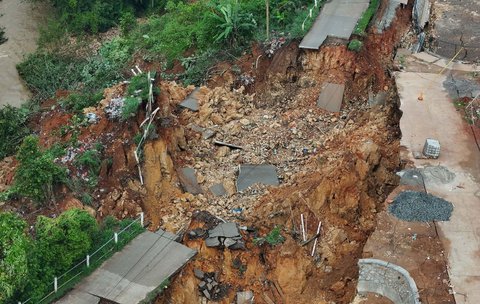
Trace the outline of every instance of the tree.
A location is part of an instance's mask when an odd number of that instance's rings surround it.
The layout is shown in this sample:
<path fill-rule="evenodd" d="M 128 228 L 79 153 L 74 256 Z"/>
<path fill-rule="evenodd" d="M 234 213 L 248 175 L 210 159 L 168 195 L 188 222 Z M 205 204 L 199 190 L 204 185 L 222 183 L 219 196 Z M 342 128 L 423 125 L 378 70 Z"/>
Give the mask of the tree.
<path fill-rule="evenodd" d="M 30 269 L 32 278 L 30 283 L 34 292 L 32 295 L 35 299 L 46 293 L 54 277 L 59 275 L 66 271 L 76 263 L 83 259 L 90 250 L 94 239 L 98 234 L 99 229 L 96 220 L 84 210 L 75 209 L 71 209 L 61 214 L 58 218 L 50 218 L 42 216 L 38 216 L 35 228 L 34 253 L 32 257 Z"/>
<path fill-rule="evenodd" d="M 30 246 L 30 242 L 25 230 L 26 228 L 26 222 L 13 213 L 7 212 L 3 213 L 0 213 L 0 302 L 3 303 L 9 298 L 18 290 L 24 287 L 28 271 L 28 262 L 27 257 Z"/>
<path fill-rule="evenodd" d="M 12 192 L 19 195 L 29 198 L 39 203 L 43 203 L 54 198 L 53 189 L 54 184 L 64 182 L 66 178 L 66 172 L 64 168 L 54 163 L 52 154 L 41 150 L 38 148 L 38 137 L 31 135 L 25 138 L 17 154 L 17 159 L 20 163 L 16 171 Z"/>

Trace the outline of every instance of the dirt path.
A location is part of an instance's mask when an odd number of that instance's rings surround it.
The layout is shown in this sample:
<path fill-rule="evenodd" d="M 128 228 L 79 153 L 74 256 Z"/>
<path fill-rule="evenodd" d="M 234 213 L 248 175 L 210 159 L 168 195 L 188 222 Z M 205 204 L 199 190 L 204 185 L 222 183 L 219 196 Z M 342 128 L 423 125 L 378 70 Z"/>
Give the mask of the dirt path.
<path fill-rule="evenodd" d="M 24 55 L 33 52 L 36 48 L 36 44 L 38 36 L 38 30 L 39 24 L 46 21 L 47 9 L 44 4 L 40 5 L 34 5 L 29 2 L 20 0 L 0 0 L 0 26 L 5 27 L 6 36 L 9 40 L 0 46 L 0 106 L 7 104 L 18 106 L 30 97 L 30 93 L 23 83 L 18 74 L 15 65 L 21 61 Z"/>
<path fill-rule="evenodd" d="M 478 219 L 480 215 L 480 153 L 476 145 L 471 129 L 455 108 L 451 99 L 442 86 L 446 76 L 418 71 L 398 73 L 396 78 L 403 114 L 400 124 L 402 132 L 402 139 L 401 144 L 407 148 L 405 159 L 412 162 L 417 167 L 429 165 L 443 165 L 456 175 L 455 179 L 449 183 L 440 183 L 426 182 L 427 192 L 437 195 L 453 203 L 454 209 L 451 220 L 437 224 L 448 259 L 450 280 L 457 304 L 469 303 L 473 304 L 480 303 L 480 265 L 480 223 Z M 413 159 L 412 152 L 421 151 L 426 138 L 435 138 L 439 140 L 442 148 L 440 156 L 437 160 L 421 160 Z M 422 91 L 424 95 L 424 101 L 420 102 L 416 99 Z"/>

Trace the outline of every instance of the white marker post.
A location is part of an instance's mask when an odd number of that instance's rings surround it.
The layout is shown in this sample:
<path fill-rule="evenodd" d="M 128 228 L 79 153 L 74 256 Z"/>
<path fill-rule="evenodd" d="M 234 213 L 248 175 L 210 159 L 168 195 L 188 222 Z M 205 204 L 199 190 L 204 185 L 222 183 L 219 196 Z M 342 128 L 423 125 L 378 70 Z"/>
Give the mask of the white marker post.
<path fill-rule="evenodd" d="M 140 215 L 140 220 L 142 228 L 144 227 L 144 212 L 141 212 Z"/>
<path fill-rule="evenodd" d="M 55 294 L 58 290 L 58 281 L 57 277 L 54 277 L 54 288 Z"/>
<path fill-rule="evenodd" d="M 90 255 L 87 254 L 86 259 L 86 266 L 89 267 L 90 267 Z"/>
<path fill-rule="evenodd" d="M 317 237 L 315 239 L 311 254 L 312 258 L 313 257 L 315 252 L 318 239 L 320 231 L 321 225 L 321 220 L 318 225 L 316 236 L 317 234 Z"/>
<path fill-rule="evenodd" d="M 302 213 L 301 215 L 301 224 L 302 234 L 302 238 L 304 242 L 306 241 L 305 228 L 304 221 L 304 217 Z"/>

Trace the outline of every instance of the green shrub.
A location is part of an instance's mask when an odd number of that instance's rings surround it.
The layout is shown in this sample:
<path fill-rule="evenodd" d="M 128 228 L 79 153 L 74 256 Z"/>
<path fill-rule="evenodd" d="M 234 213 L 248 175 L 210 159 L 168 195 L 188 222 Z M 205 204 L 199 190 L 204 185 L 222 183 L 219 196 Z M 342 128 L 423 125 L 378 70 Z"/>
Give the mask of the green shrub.
<path fill-rule="evenodd" d="M 211 14 L 214 21 L 215 26 L 218 30 L 214 37 L 216 42 L 221 41 L 225 42 L 232 47 L 235 47 L 246 42 L 249 42 L 253 36 L 254 30 L 257 25 L 256 21 L 253 16 L 253 14 L 242 11 L 238 1 L 227 1 L 226 3 L 222 3 L 216 6 Z"/>
<path fill-rule="evenodd" d="M 17 154 L 17 158 L 19 165 L 16 170 L 14 182 L 12 189 L 12 193 L 29 198 L 38 203 L 43 203 L 53 198 L 53 186 L 58 183 L 62 183 L 66 181 L 66 173 L 65 169 L 54 163 L 52 154 L 47 151 L 41 151 L 38 145 L 38 137 L 30 135 L 26 137 L 21 145 Z"/>
<path fill-rule="evenodd" d="M 363 46 L 363 42 L 358 40 L 359 39 L 353 39 L 348 45 L 348 49 L 352 51 L 359 52 Z"/>
<path fill-rule="evenodd" d="M 25 283 L 28 278 L 28 254 L 30 250 L 30 241 L 26 233 L 27 223 L 15 214 L 8 212 L 1 212 L 0 215 L 0 298 L 0 303 L 5 303 L 7 299 L 11 298 L 17 290 L 23 290 Z"/>
<path fill-rule="evenodd" d="M 22 141 L 24 137 L 30 133 L 30 131 L 27 125 L 27 121 L 30 113 L 26 108 L 17 108 L 7 105 L 0 109 L 0 160 L 7 156 L 12 155 L 16 153 L 18 147 Z"/>
<path fill-rule="evenodd" d="M 133 12 L 131 11 L 126 11 L 124 12 L 123 12 L 120 18 L 120 22 L 119 23 L 121 31 L 123 35 L 128 35 L 132 30 L 136 28 L 137 24 L 137 21 L 135 16 Z"/>
<path fill-rule="evenodd" d="M 261 245 L 265 243 L 265 242 L 273 246 L 283 243 L 285 240 L 285 236 L 284 238 L 281 234 L 281 227 L 279 226 L 275 226 L 265 237 L 257 238 L 253 239 L 254 244 L 259 245 Z"/>
<path fill-rule="evenodd" d="M 136 97 L 127 97 L 124 102 L 124 104 L 122 108 L 121 116 L 122 120 L 127 120 L 130 118 L 135 116 L 138 110 L 141 103 L 140 99 Z"/>
<path fill-rule="evenodd" d="M 93 236 L 99 234 L 99 229 L 95 219 L 84 210 L 70 209 L 56 218 L 48 218 L 43 216 L 39 216 L 35 225 L 35 237 L 33 255 L 30 262 L 31 264 L 30 294 L 36 301 L 51 290 L 51 286 L 54 277 L 64 272 L 84 258 L 94 245 Z"/>
<path fill-rule="evenodd" d="M 85 108 L 90 107 L 94 107 L 98 105 L 99 101 L 103 99 L 103 92 L 100 91 L 94 94 L 80 93 L 70 93 L 67 97 L 60 99 L 60 103 L 66 110 L 77 112 L 81 112 Z"/>
<path fill-rule="evenodd" d="M 127 94 L 130 96 L 135 96 L 139 97 L 143 101 L 149 100 L 148 99 L 151 80 L 150 82 L 147 76 L 147 73 L 143 73 L 136 76 L 132 77 L 129 84 L 127 88 Z M 153 85 L 152 89 L 155 96 L 159 93 L 159 89 Z M 150 73 L 150 79 L 154 79 L 156 75 L 155 71 Z"/>
<path fill-rule="evenodd" d="M 85 168 L 89 171 L 90 175 L 98 175 L 100 171 L 101 163 L 100 153 L 99 151 L 95 149 L 91 149 L 77 155 L 74 161 L 74 163 L 78 166 Z"/>

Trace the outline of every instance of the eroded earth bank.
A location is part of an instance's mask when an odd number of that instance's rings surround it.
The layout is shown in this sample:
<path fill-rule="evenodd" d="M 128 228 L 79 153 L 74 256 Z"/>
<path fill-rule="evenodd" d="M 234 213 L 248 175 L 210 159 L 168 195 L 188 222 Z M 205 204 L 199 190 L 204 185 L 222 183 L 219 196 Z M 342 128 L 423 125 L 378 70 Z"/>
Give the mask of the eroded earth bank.
<path fill-rule="evenodd" d="M 152 230 L 162 228 L 173 232 L 210 229 L 222 220 L 233 221 L 248 228 L 241 231 L 246 249 L 235 250 L 206 247 L 205 240 L 186 233 L 182 239 L 187 246 L 198 250 L 197 256 L 178 273 L 156 303 L 201 303 L 207 301 L 198 289 L 199 279 L 194 276 L 194 269 L 214 273 L 223 287 L 217 303 L 233 303 L 238 290 L 251 290 L 255 295 L 255 303 L 348 303 L 355 297 L 358 272 L 357 262 L 362 256 L 365 243 L 376 227 L 376 214 L 383 210 L 386 197 L 398 184 L 396 173 L 403 166 L 399 157 L 399 120 L 401 116 L 395 85 L 392 79 L 393 57 L 410 25 L 411 8 L 397 11 L 395 22 L 381 34 L 370 33 L 360 53 L 349 51 L 345 45 L 333 43 L 323 46 L 318 51 L 300 50 L 297 41 L 284 45 L 269 58 L 261 46 L 255 46 L 252 54 L 245 55 L 233 63 L 220 64 L 214 70 L 207 86 L 201 87 L 197 94 L 200 106 L 197 113 L 178 106 L 195 89 L 157 78 L 155 85 L 161 90 L 154 103 L 160 109 L 155 119 L 153 134 L 145 145 L 142 157 L 142 172 L 145 185 L 140 184 L 134 153 L 136 146 L 134 138 L 145 118 L 145 111 L 140 111 L 135 121 L 123 122 L 109 118 L 105 111 L 115 99 L 124 95 L 126 84 L 120 84 L 105 90 L 103 99 L 98 107 L 83 110 L 95 114 L 96 122 L 77 126 L 78 150 L 87 149 L 99 141 L 104 147 L 98 187 L 92 194 L 93 206 L 84 206 L 67 188 L 57 189 L 59 206 L 42 212 L 54 213 L 61 209 L 80 207 L 88 210 L 98 218 L 113 215 L 119 218 L 132 217 L 144 210 Z M 59 126 L 71 120 L 72 116 L 56 106 L 56 99 L 43 104 L 44 110 L 33 123 L 44 147 L 70 140 L 73 133 L 59 132 Z M 276 166 L 281 186 L 273 187 L 257 185 L 238 193 L 235 184 L 240 164 L 271 164 Z M 327 112 L 315 106 L 322 86 L 326 83 L 346 84 L 343 105 L 339 113 Z M 184 167 L 194 168 L 203 193 L 193 194 L 183 191 L 177 172 Z M 258 244 L 254 239 L 268 234 L 278 225 L 285 240 L 281 245 Z M 307 237 L 313 237 L 321 220 L 321 231 L 315 251 L 312 257 L 313 241 L 302 246 L 301 215 L 305 217 Z M 2 186 L 12 182 L 15 160 L 10 158 L 3 161 Z M 217 197 L 208 190 L 211 186 L 221 183 L 227 195 Z M 77 171 L 68 157 L 61 160 L 80 178 L 85 172 Z M 215 145 L 214 140 L 230 143 L 243 148 L 237 149 Z M 27 214 L 33 210 L 19 202 L 16 208 Z M 141 70 L 156 69 L 138 61 Z M 382 96 L 382 101 L 374 104 L 372 96 Z M 57 92 L 59 98 L 66 92 Z"/>

